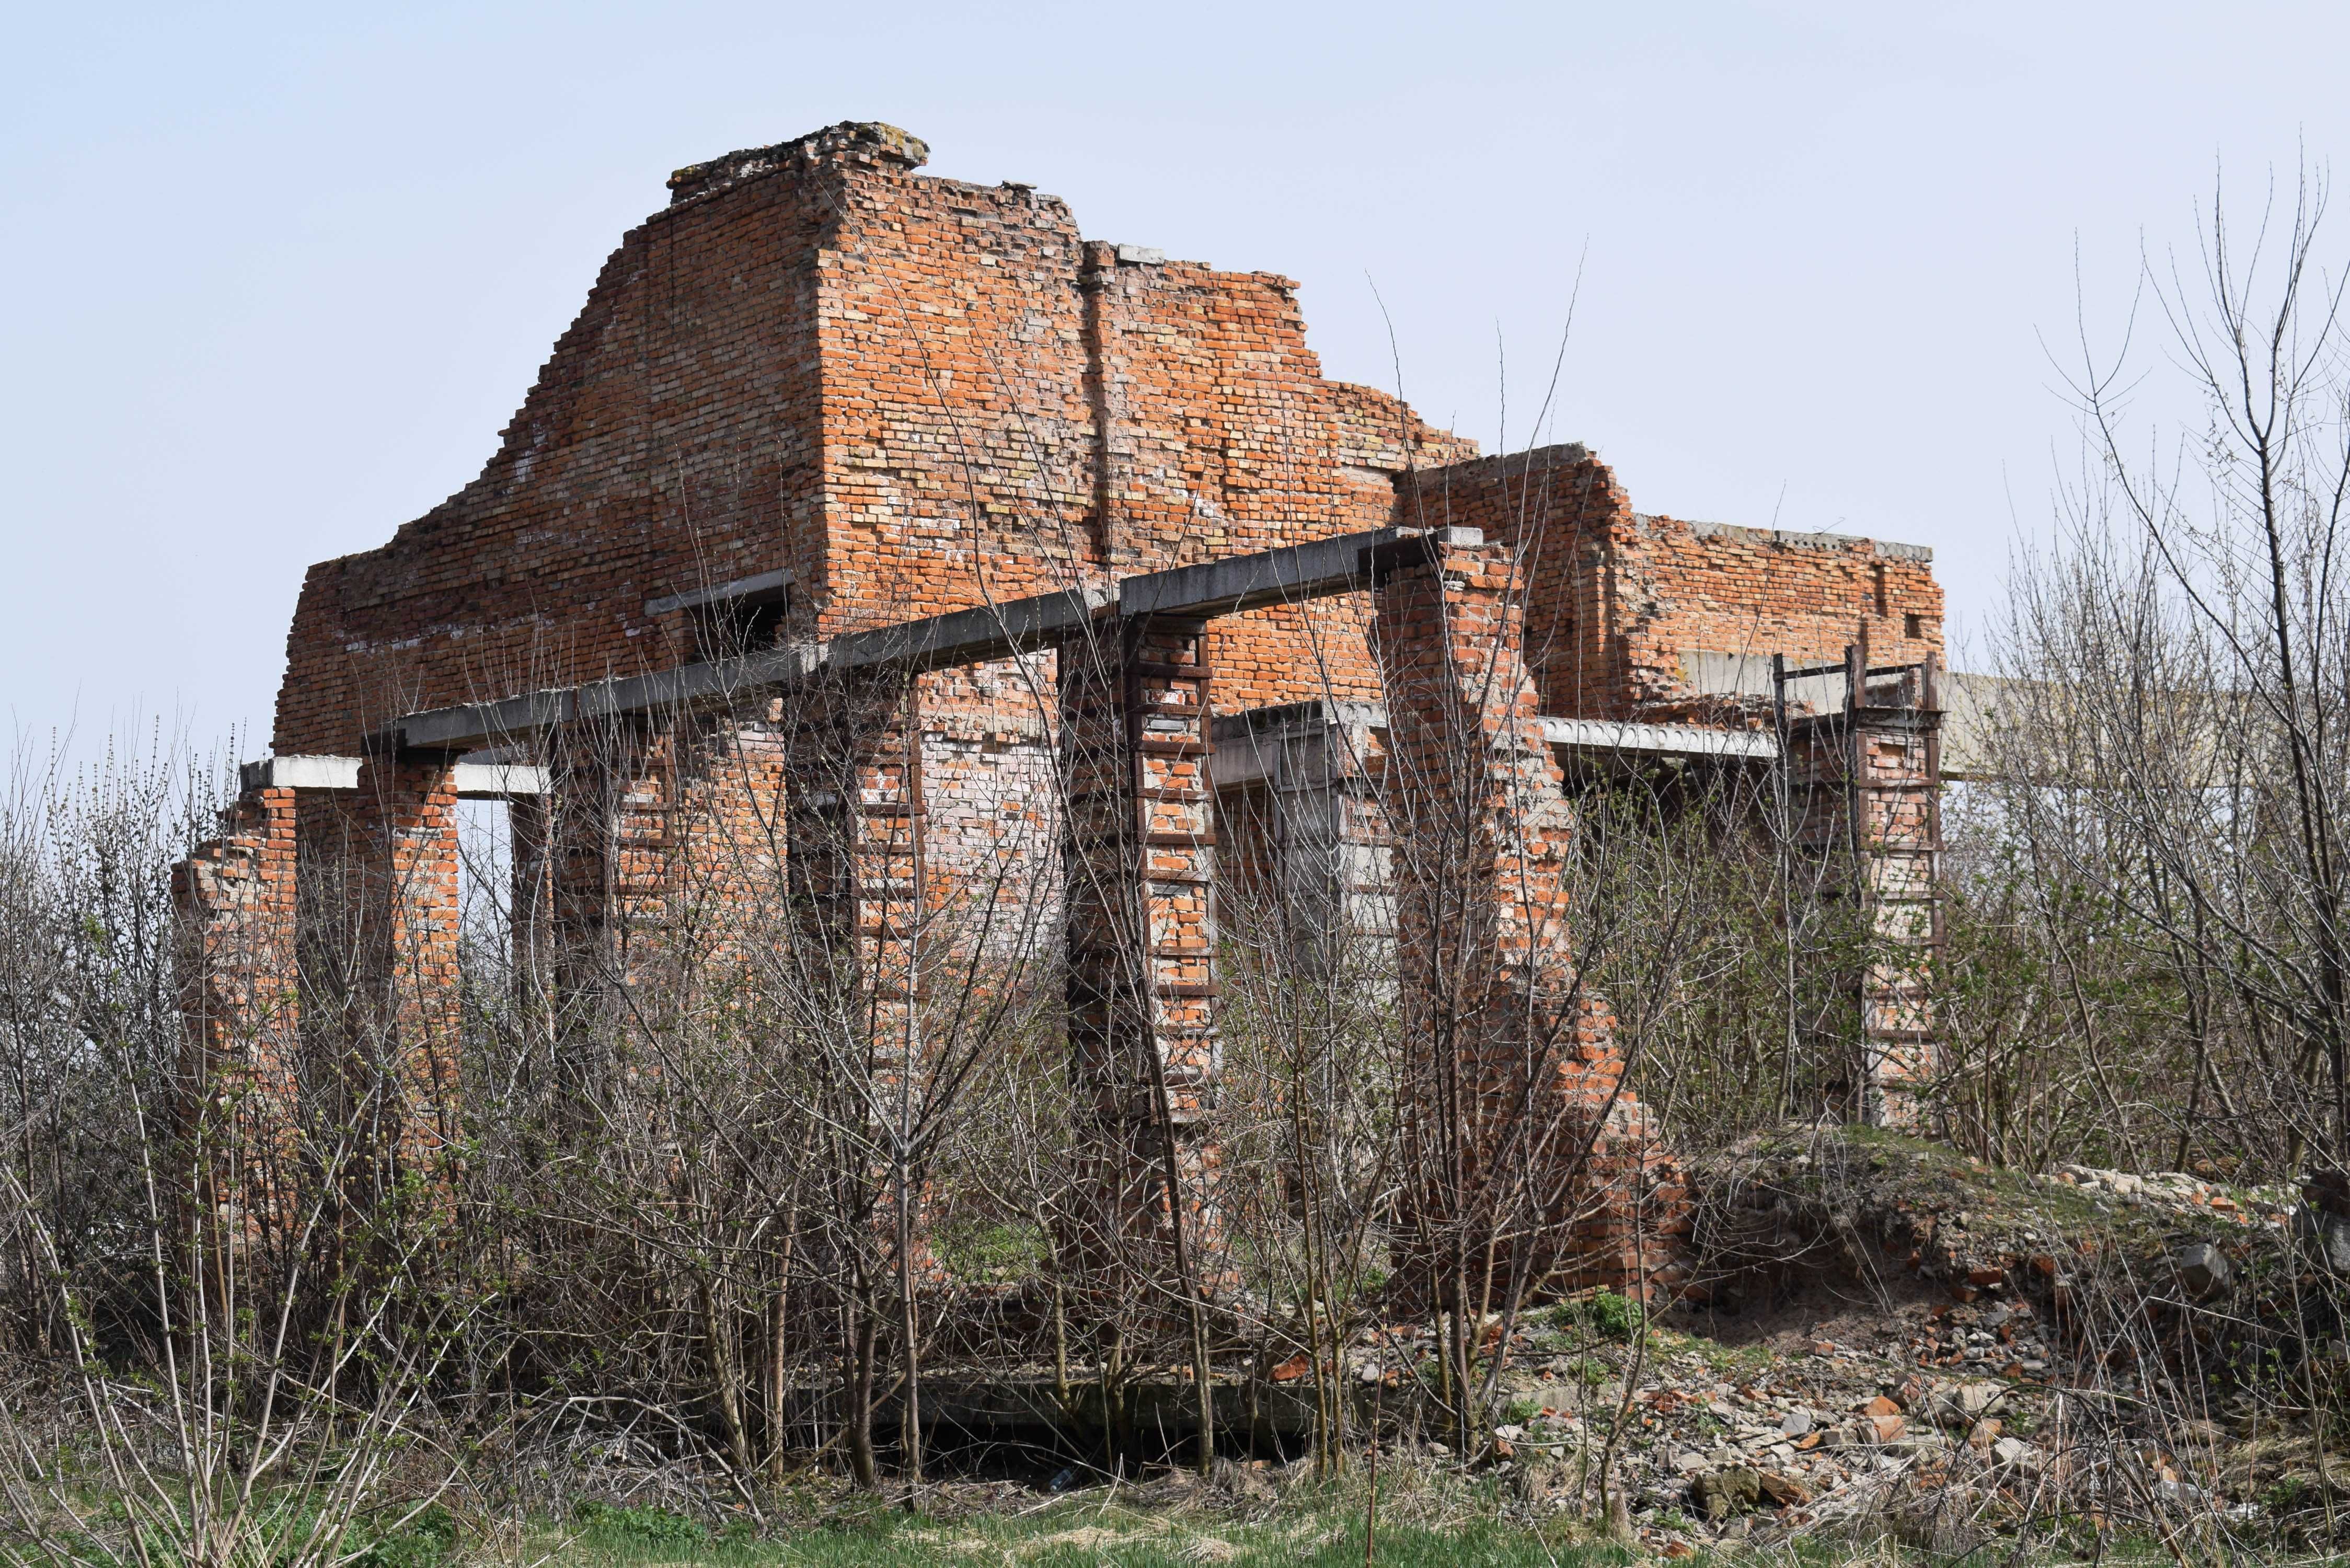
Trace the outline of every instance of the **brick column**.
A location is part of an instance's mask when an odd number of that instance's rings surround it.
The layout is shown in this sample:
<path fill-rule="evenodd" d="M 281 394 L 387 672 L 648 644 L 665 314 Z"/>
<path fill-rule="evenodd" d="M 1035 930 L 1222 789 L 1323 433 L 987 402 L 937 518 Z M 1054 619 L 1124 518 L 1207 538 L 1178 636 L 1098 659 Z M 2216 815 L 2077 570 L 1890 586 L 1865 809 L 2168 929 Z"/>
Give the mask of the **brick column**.
<path fill-rule="evenodd" d="M 429 753 L 365 758 L 351 814 L 350 878 L 367 992 L 349 1070 L 366 1077 L 350 1087 L 378 1094 L 379 1150 L 398 1171 L 441 1173 L 460 1126 L 460 896 L 454 759 Z"/>
<path fill-rule="evenodd" d="M 1869 672 L 1866 640 L 1846 649 L 1844 709 L 1789 722 L 1785 765 L 1801 808 L 1797 842 L 1813 855 L 1850 861 L 1841 884 L 1850 888 L 1859 917 L 1853 986 L 1856 1036 L 1846 1080 L 1846 1114 L 1865 1125 L 1912 1129 L 1921 1125 L 1920 1093 L 1940 1068 L 1940 1032 L 1930 983 L 1942 937 L 1939 878 L 1940 707 L 1937 660 Z"/>
<path fill-rule="evenodd" d="M 1440 1292 L 1465 1288 L 1471 1311 L 1515 1271 L 1538 1293 L 1599 1284 L 1643 1294 L 1669 1270 L 1672 1239 L 1686 1229 L 1684 1192 L 1639 1104 L 1620 1085 L 1624 1068 L 1606 1004 L 1585 988 L 1571 930 L 1567 872 L 1575 820 L 1541 729 L 1537 693 L 1524 664 L 1520 590 L 1510 553 L 1471 529 L 1451 529 L 1432 564 L 1400 572 L 1378 591 L 1377 622 L 1390 724 L 1388 772 L 1406 1046 L 1406 1134 L 1413 1174 L 1411 1267 Z"/>
<path fill-rule="evenodd" d="M 222 832 L 172 868 L 172 895 L 182 925 L 182 1008 L 186 1028 L 183 1127 L 190 1140 L 197 1199 L 220 1229 L 215 1240 L 243 1246 L 284 1239 L 297 1192 L 299 980 L 296 943 L 296 801 L 292 788 L 250 789 L 222 814 Z"/>
<path fill-rule="evenodd" d="M 873 1117 L 868 1132 L 885 1143 L 893 1126 L 910 1131 L 922 1116 L 927 1051 L 925 928 L 931 913 L 924 863 L 924 807 L 918 687 L 908 672 L 882 670 L 838 678 L 804 694 L 785 708 L 794 724 L 785 758 L 786 872 L 820 1033 L 852 1063 L 842 1075 L 866 1090 L 854 1113 Z M 877 1246 L 894 1254 L 899 1241 L 899 1199 L 887 1161 L 877 1158 L 873 1234 Z M 942 1278 L 926 1225 L 913 1222 L 904 1232 L 906 1267 L 916 1282 L 935 1283 Z M 918 1216 L 924 1192 L 912 1194 Z"/>
<path fill-rule="evenodd" d="M 1067 1026 L 1093 1202 L 1085 1250 L 1129 1264 L 1129 1279 L 1175 1267 L 1183 1290 L 1221 1290 L 1229 1272 L 1215 1189 L 1218 1155 L 1205 1125 L 1216 1103 L 1220 1065 L 1211 901 L 1215 846 L 1206 724 L 1211 680 L 1203 656 L 1203 620 L 1162 617 L 1107 625 L 1097 638 L 1064 649 L 1059 690 L 1065 784 Z"/>
<path fill-rule="evenodd" d="M 678 841 L 679 786 L 676 733 L 631 720 L 581 720 L 563 727 L 551 740 L 553 793 L 546 802 L 515 816 L 517 876 L 528 877 L 533 945 L 553 967 L 567 1001 L 594 992 L 629 974 L 640 940 L 666 926 L 672 857 Z"/>
<path fill-rule="evenodd" d="M 795 713 L 798 722 L 787 756 L 786 807 L 789 876 L 816 977 L 835 1016 L 871 1054 L 877 1079 L 896 1086 L 908 1077 L 910 1050 L 920 1053 L 921 978 L 918 939 L 923 920 L 920 729 L 909 707 L 912 688 L 905 675 L 855 676 L 809 694 Z"/>

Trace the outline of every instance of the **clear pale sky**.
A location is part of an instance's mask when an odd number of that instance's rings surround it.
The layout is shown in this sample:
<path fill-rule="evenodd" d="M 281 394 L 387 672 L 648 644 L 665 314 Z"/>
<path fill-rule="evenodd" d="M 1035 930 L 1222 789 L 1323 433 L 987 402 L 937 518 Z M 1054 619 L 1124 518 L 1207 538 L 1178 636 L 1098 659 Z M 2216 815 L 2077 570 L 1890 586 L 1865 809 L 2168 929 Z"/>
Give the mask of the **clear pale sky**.
<path fill-rule="evenodd" d="M 244 725 L 261 753 L 298 583 L 308 562 L 372 546 L 473 477 L 622 230 L 663 204 L 671 168 L 851 119 L 897 122 L 931 142 L 932 172 L 987 182 L 1016 178 L 1069 200 L 1087 235 L 1295 278 L 1327 373 L 1390 388 L 1493 451 L 1547 438 L 1592 443 L 1647 511 L 1752 524 L 1850 531 L 1933 545 L 1960 635 L 1982 624 L 2014 539 L 2045 527 L 2053 471 L 2075 447 L 2045 349 L 2074 333 L 2075 251 L 2096 330 L 2118 332 L 2145 242 L 2189 247 L 2218 164 L 2255 197 L 2272 168 L 2350 156 L 2350 8 L 2314 5 L 1214 5 L 752 4 L 39 6 L 17 0 L 0 73 L 0 703 L 22 744 L 73 725 L 77 750 L 158 716 L 203 742 Z M 1580 296 L 1545 428 L 1534 431 L 1580 267 Z"/>

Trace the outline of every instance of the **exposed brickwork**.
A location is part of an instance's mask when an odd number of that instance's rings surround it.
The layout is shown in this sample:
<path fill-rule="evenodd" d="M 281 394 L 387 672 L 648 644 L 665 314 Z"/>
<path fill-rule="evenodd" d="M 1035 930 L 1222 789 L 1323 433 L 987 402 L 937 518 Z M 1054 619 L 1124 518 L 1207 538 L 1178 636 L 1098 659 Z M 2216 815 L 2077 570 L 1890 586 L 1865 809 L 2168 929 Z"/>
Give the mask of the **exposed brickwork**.
<path fill-rule="evenodd" d="M 1390 810 L 1398 812 L 1396 871 L 1404 1009 L 1414 1213 L 1430 1228 L 1419 1266 L 1437 1272 L 1523 1268 L 1529 1279 L 1565 1289 L 1596 1283 L 1640 1293 L 1668 1276 L 1672 1241 L 1686 1230 L 1685 1198 L 1638 1101 L 1625 1090 L 1604 1002 L 1586 990 L 1567 890 L 1575 815 L 1540 726 L 1540 698 L 1523 654 L 1523 583 L 1507 544 L 1449 546 L 1435 564 L 1403 573 L 1378 592 L 1378 630 L 1390 723 Z"/>
<path fill-rule="evenodd" d="M 1218 1152 L 1205 1135 L 1221 1081 L 1212 904 L 1215 841 L 1205 719 L 1212 681 L 1202 657 L 1204 622 L 1161 617 L 1112 627 L 1100 638 L 1063 650 L 1061 729 L 1066 766 L 1067 1031 L 1095 1188 L 1104 1207 L 1091 1217 L 1083 1241 L 1128 1260 L 1180 1260 L 1190 1285 L 1211 1288 L 1222 1280 L 1223 1239 L 1216 1191 Z M 1182 1206 L 1179 1237 L 1169 1199 Z"/>
<path fill-rule="evenodd" d="M 296 1175 L 295 1120 L 300 1045 L 299 974 L 296 959 L 296 799 L 291 788 L 250 791 L 222 814 L 221 833 L 173 869 L 173 897 L 182 919 L 182 1004 L 187 1030 L 185 1131 L 192 1141 L 198 1191 L 223 1239 L 249 1243 L 284 1236 Z"/>
<path fill-rule="evenodd" d="M 869 1046 L 883 1096 L 920 1080 L 910 1055 L 920 1038 L 920 1002 L 924 989 L 920 948 L 924 924 L 922 745 L 909 720 L 912 693 L 906 679 L 886 676 L 828 688 L 795 714 L 800 725 L 786 799 L 795 908 L 805 914 L 808 952 L 826 999 L 824 1009 Z"/>
<path fill-rule="evenodd" d="M 1939 1027 L 1932 998 L 1932 970 L 1942 942 L 1939 886 L 1940 852 L 1938 669 L 1930 659 L 1890 678 L 1847 680 L 1866 696 L 1841 711 L 1799 720 L 1790 727 L 1788 769 L 1799 810 L 1797 841 L 1811 854 L 1838 864 L 1863 916 L 1865 949 L 1854 960 L 1858 1054 L 1846 1073 L 1846 1092 L 1852 1117 L 1874 1125 L 1916 1129 L 1920 1125 L 1919 1093 L 1939 1071 Z M 1848 670 L 1866 670 L 1870 650 L 1859 644 L 1848 650 Z"/>
<path fill-rule="evenodd" d="M 416 708 L 691 662 L 698 639 L 690 609 L 647 609 L 662 597 L 780 569 L 795 575 L 792 635 L 825 635 L 1096 578 L 1384 523 L 1393 472 L 1471 452 L 1379 392 L 1323 381 L 1286 278 L 1119 259 L 1115 247 L 1083 243 L 1066 205 L 1019 184 L 987 187 L 917 175 L 921 143 L 887 128 L 850 126 L 679 172 L 673 204 L 626 235 L 480 478 L 380 549 L 313 567 L 296 616 L 274 740 L 278 753 L 353 753 L 372 726 Z M 1358 696 L 1371 685 L 1359 602 L 1264 610 L 1215 634 L 1241 702 L 1318 695 L 1317 648 L 1337 683 Z"/>
<path fill-rule="evenodd" d="M 363 763 L 352 815 L 353 877 L 373 1015 L 358 1044 L 366 1056 L 353 1069 L 376 1075 L 371 1086 L 382 1096 L 374 1116 L 388 1132 L 387 1149 L 401 1171 L 431 1173 L 438 1170 L 459 1134 L 461 1006 L 459 956 L 462 915 L 453 758 L 413 755 L 396 759 L 370 757 Z"/>
<path fill-rule="evenodd" d="M 1069 1025 L 1110 1237 L 1163 1258 L 1170 1237 L 1161 1105 L 1172 1111 L 1180 1199 L 1207 1285 L 1222 1277 L 1212 1119 L 1218 1073 L 1208 696 L 1233 721 L 1279 709 L 1300 763 L 1251 776 L 1224 809 L 1240 875 L 1312 917 L 1293 934 L 1309 949 L 1368 930 L 1393 941 L 1406 1011 L 1467 1030 L 1472 1074 L 1462 1201 L 1473 1207 L 1509 1127 L 1509 1073 L 1536 1095 L 1544 1169 L 1583 1173 L 1542 1199 L 1540 1265 L 1555 1286 L 1648 1278 L 1678 1212 L 1672 1173 L 1622 1079 L 1604 1007 L 1577 990 L 1562 869 L 1574 816 L 1535 722 L 1541 714 L 1754 723 L 1762 711 L 1737 655 L 1829 659 L 1859 635 L 1889 661 L 1938 652 L 1941 603 L 1922 552 L 1856 540 L 1700 525 L 1638 514 L 1605 463 L 1573 445 L 1487 460 L 1383 393 L 1324 379 L 1291 283 L 1083 239 L 1066 204 L 1016 182 L 989 187 L 922 176 L 923 144 L 887 126 L 847 125 L 677 171 L 670 206 L 625 235 L 479 479 L 378 549 L 313 567 L 294 618 L 274 738 L 279 753 L 365 754 L 388 719 L 423 709 L 643 672 L 1387 524 L 1478 527 L 1490 542 L 1388 587 L 1198 621 L 1131 625 L 1014 659 L 757 695 L 730 711 L 585 720 L 534 738 L 556 783 L 547 801 L 515 806 L 516 893 L 524 957 L 559 1031 L 618 1013 L 597 1004 L 671 959 L 723 950 L 724 912 L 754 910 L 737 929 L 791 931 L 888 1075 L 910 1084 L 933 971 L 1033 957 L 1066 919 Z M 420 1159 L 454 1135 L 455 861 L 448 758 L 374 757 L 356 803 L 303 802 L 296 839 L 356 856 L 359 913 Z M 254 803 L 185 875 L 207 950 L 264 929 L 265 850 L 293 805 Z M 1430 952 L 1434 891 L 1458 872 L 1476 895 L 1449 957 Z M 1881 1038 L 1916 1022 L 1917 989 L 1904 974 L 1872 980 Z M 1456 862 L 1430 871 L 1425 829 L 1457 827 Z M 207 1015 L 249 1020 L 276 1004 L 226 992 Z"/>
<path fill-rule="evenodd" d="M 1465 462 L 1418 475 L 1405 489 L 1401 516 L 1427 526 L 1472 526 L 1520 551 L 1525 583 L 1528 654 L 1546 712 L 1562 716 L 1758 722 L 1768 703 L 1751 692 L 1742 712 L 1693 678 L 1698 655 L 1744 657 L 1761 668 L 1774 652 L 1797 664 L 1835 659 L 1864 626 L 1880 663 L 1912 663 L 1942 649 L 1942 598 L 1926 551 L 1859 538 L 1696 524 L 1637 513 L 1609 468 L 1578 444 Z"/>

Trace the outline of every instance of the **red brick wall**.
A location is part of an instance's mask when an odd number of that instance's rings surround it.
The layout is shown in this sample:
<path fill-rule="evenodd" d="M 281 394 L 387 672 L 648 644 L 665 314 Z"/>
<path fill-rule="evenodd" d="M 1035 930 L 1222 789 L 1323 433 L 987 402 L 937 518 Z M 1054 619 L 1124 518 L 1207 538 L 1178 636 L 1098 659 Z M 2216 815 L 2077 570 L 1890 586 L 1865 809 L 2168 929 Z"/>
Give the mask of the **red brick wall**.
<path fill-rule="evenodd" d="M 816 544 L 817 382 L 810 336 L 816 292 L 809 260 L 827 224 L 827 194 L 839 180 L 815 174 L 756 181 L 669 208 L 626 234 L 479 478 L 376 550 L 319 564 L 308 572 L 291 632 L 274 740 L 278 753 L 354 752 L 360 732 L 412 709 L 678 663 L 683 617 L 648 618 L 648 598 L 805 561 Z"/>
<path fill-rule="evenodd" d="M 1093 245 L 1093 295 L 1109 444 L 1105 465 L 1110 558 L 1118 575 L 1272 548 L 1310 538 L 1384 526 L 1394 517 L 1393 476 L 1409 467 L 1451 462 L 1473 454 L 1473 443 L 1429 428 L 1401 402 L 1370 389 L 1326 381 L 1306 339 L 1295 282 L 1271 273 L 1222 274 L 1193 263 L 1118 265 L 1112 246 Z M 1375 701 L 1378 684 L 1367 645 L 1368 597 L 1352 595 L 1218 621 L 1208 635 L 1209 659 L 1218 672 L 1218 708 L 1229 712 L 1315 697 Z"/>
<path fill-rule="evenodd" d="M 879 167 L 857 169 L 840 182 L 841 216 L 822 254 L 798 262 L 814 272 L 819 303 L 816 351 L 822 382 L 820 511 L 824 527 L 819 630 L 826 634 L 1062 587 L 1092 564 L 1092 436 L 1078 276 L 1081 242 L 1067 206 L 1023 186 L 981 187 Z"/>
<path fill-rule="evenodd" d="M 1392 508 L 1391 472 L 1471 452 L 1378 392 L 1322 380 L 1291 283 L 1278 276 L 1118 258 L 1117 247 L 1083 243 L 1066 204 L 1021 185 L 979 186 L 917 175 L 921 144 L 887 128 L 849 126 L 679 172 L 674 204 L 627 234 L 479 479 L 378 549 L 311 569 L 294 620 L 274 740 L 279 753 L 353 752 L 364 732 L 404 711 L 691 662 L 697 656 L 687 611 L 648 614 L 647 600 L 785 567 L 797 574 L 797 634 L 824 635 L 1117 575 L 1382 524 Z M 1360 601 L 1262 612 L 1215 633 L 1239 702 L 1371 691 Z"/>
<path fill-rule="evenodd" d="M 1541 700 L 1524 656 L 1523 569 L 1505 539 L 1447 548 L 1436 562 L 1400 573 L 1378 593 L 1379 647 L 1388 682 L 1388 810 L 1393 819 L 1405 1044 L 1402 1120 L 1412 1217 L 1411 1272 L 1435 1268 L 1456 1245 L 1480 1267 L 1509 1269 L 1506 1247 L 1488 1247 L 1497 1232 L 1534 1233 L 1529 1280 L 1544 1292 L 1604 1284 L 1641 1297 L 1671 1274 L 1672 1241 L 1686 1231 L 1684 1192 L 1644 1108 L 1626 1088 L 1607 1005 L 1587 988 L 1570 890 L 1576 814 L 1540 725 Z M 1511 1190 L 1496 1177 L 1523 1166 L 1533 1174 L 1532 1192 Z"/>
<path fill-rule="evenodd" d="M 1542 691 L 1544 712 L 1562 716 L 1719 720 L 1726 715 L 1689 677 L 1689 654 L 1788 655 L 1795 664 L 1838 659 L 1866 618 L 1873 662 L 1910 663 L 1941 649 L 1942 600 L 1927 550 L 1855 537 L 1697 524 L 1638 513 L 1610 469 L 1578 444 L 1461 463 L 1419 475 L 1400 503 L 1399 520 L 1429 525 L 1472 526 L 1515 546 L 1526 599 L 1527 656 Z"/>

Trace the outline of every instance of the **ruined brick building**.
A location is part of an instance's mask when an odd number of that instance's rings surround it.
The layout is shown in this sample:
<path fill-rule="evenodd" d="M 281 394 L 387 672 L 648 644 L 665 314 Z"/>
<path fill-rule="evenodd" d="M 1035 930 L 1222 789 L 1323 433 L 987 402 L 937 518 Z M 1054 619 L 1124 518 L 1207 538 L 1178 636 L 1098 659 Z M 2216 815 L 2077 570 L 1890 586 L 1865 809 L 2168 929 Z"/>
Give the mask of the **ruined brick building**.
<path fill-rule="evenodd" d="M 1848 836 L 1903 942 L 1930 946 L 1939 595 L 1926 550 L 1857 538 L 1696 524 L 1637 512 L 1607 466 L 1576 445 L 1488 458 L 1382 392 L 1323 378 L 1291 282 L 1084 237 L 1068 206 L 1022 183 L 983 186 L 923 176 L 924 144 L 890 126 L 847 124 L 677 171 L 667 206 L 624 236 L 477 480 L 374 550 L 312 566 L 295 611 L 269 758 L 181 886 L 208 952 L 244 954 L 242 980 L 208 980 L 191 1003 L 211 1060 L 253 1069 L 300 1029 L 286 964 L 307 851 L 327 825 L 368 864 L 345 882 L 373 907 L 373 963 L 399 982 L 391 1025 L 411 1037 L 420 1148 L 449 1135 L 459 797 L 511 798 L 525 863 L 556 941 L 616 941 L 662 909 L 681 802 L 713 790 L 770 807 L 812 917 L 837 938 L 879 1034 L 921 994 L 902 906 L 935 911 L 969 880 L 1061 946 L 1072 1043 L 1146 1168 L 1153 1116 L 1187 1129 L 1215 1099 L 1217 888 L 1244 867 L 1288 891 L 1310 933 L 1385 932 L 1409 1017 L 1428 995 L 1435 916 L 1393 857 L 1394 780 L 1475 817 L 1486 851 L 1470 940 L 1492 997 L 1543 996 L 1534 1013 L 1565 1041 L 1557 1087 L 1598 1107 L 1636 1179 L 1649 1143 L 1607 1040 L 1604 1004 L 1559 981 L 1541 933 L 1571 820 L 1565 779 L 1578 753 L 1726 757 L 1794 768 L 1823 803 L 1816 834 Z M 1867 983 L 1869 1095 L 1894 1099 L 1930 1056 L 1930 1013 L 1898 963 Z M 1587 1277 L 1624 1280 L 1646 1265 L 1614 1216 L 1584 1226 Z M 1785 746 L 1773 726 L 1773 659 L 1798 669 Z M 1492 1048 L 1520 1048 L 1525 1009 L 1493 1005 Z M 859 734 L 809 715 L 864 703 Z M 629 738 L 588 758 L 587 732 Z M 790 751 L 827 722 L 837 744 Z"/>

